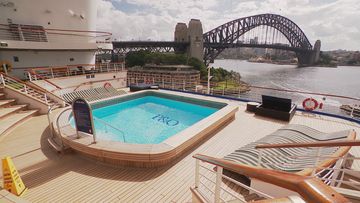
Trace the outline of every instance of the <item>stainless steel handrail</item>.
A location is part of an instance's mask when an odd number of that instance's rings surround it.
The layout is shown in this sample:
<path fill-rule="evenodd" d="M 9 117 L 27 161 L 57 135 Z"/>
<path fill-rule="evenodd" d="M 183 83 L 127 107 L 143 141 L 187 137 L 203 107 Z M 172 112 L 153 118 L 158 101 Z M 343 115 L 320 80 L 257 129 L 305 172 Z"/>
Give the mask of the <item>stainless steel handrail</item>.
<path fill-rule="evenodd" d="M 68 110 L 64 110 L 57 116 L 56 121 L 56 126 L 58 130 L 58 134 L 57 134 L 59 139 L 60 139 L 61 144 L 62 146 L 62 150 L 65 146 L 62 138 L 61 130 L 61 127 L 59 121 L 60 123 L 59 119 L 63 113 L 67 111 Z"/>
<path fill-rule="evenodd" d="M 94 120 L 97 120 L 104 124 L 106 126 L 108 126 L 116 130 L 122 134 L 124 142 L 126 142 L 125 135 L 125 134 L 122 130 L 118 128 L 113 126 L 110 124 L 106 122 L 101 119 L 97 118 L 98 117 L 93 116 Z"/>
<path fill-rule="evenodd" d="M 47 117 L 49 125 L 51 137 L 52 138 L 56 137 L 54 136 L 54 132 L 52 131 L 54 131 L 51 118 L 50 116 L 53 110 L 57 109 L 58 107 L 59 109 L 59 106 L 55 104 L 55 105 L 50 106 L 47 113 Z"/>

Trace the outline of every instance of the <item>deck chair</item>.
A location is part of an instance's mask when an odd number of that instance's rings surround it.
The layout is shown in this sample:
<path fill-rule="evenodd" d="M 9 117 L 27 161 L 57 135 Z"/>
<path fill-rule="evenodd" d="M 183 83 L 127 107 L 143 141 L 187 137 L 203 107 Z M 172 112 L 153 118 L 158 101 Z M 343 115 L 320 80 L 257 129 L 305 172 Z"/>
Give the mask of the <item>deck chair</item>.
<path fill-rule="evenodd" d="M 334 147 L 322 148 L 320 151 L 320 159 L 313 158 L 318 154 L 318 148 L 301 148 L 261 149 L 261 162 L 259 162 L 259 158 L 260 154 L 259 150 L 255 148 L 258 145 L 265 144 L 297 143 L 338 140 L 353 140 L 356 138 L 356 134 L 354 130 L 348 130 L 331 133 L 327 133 L 321 132 L 309 127 L 301 125 L 287 125 L 264 137 L 255 142 L 246 145 L 225 156 L 223 159 L 243 164 L 277 170 L 300 174 L 301 175 L 310 175 L 311 171 L 314 166 L 318 168 L 330 167 L 334 165 L 338 159 L 328 157 L 340 157 L 346 155 L 350 148 L 351 147 Z M 227 171 L 227 174 L 232 173 Z"/>

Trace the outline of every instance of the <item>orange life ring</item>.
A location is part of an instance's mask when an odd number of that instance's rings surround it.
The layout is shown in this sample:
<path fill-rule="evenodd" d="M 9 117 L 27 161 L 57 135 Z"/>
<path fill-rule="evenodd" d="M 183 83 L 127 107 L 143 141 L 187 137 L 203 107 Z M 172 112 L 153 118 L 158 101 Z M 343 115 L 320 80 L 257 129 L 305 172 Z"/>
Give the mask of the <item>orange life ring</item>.
<path fill-rule="evenodd" d="M 318 101 L 312 98 L 307 98 L 303 101 L 302 105 L 304 109 L 308 111 L 312 111 L 316 109 L 318 107 L 319 103 L 317 102 Z"/>
<path fill-rule="evenodd" d="M 107 82 L 105 83 L 104 84 L 104 88 L 112 87 L 111 83 Z"/>

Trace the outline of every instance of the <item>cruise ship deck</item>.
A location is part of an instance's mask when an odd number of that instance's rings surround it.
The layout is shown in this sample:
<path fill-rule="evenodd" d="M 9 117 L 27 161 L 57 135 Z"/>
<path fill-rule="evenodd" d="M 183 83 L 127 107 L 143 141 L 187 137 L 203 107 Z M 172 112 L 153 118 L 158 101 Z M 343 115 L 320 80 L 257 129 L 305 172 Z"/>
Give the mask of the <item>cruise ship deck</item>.
<path fill-rule="evenodd" d="M 195 162 L 194 154 L 199 153 L 220 158 L 249 143 L 257 140 L 273 132 L 288 123 L 256 116 L 245 111 L 246 103 L 231 100 L 240 108 L 234 120 L 222 129 L 167 167 L 157 168 L 124 168 L 111 166 L 86 159 L 82 156 L 72 153 L 59 154 L 49 147 L 47 140 L 50 134 L 46 115 L 37 116 L 32 118 L 17 128 L 0 141 L 0 157 L 11 156 L 25 184 L 29 189 L 22 198 L 31 202 L 154 202 L 192 202 L 190 187 L 194 185 Z M 348 129 L 354 129 L 359 135 L 360 126 L 351 122 L 336 118 L 305 113 L 298 111 L 289 124 L 303 124 L 324 132 L 333 132 Z M 360 147 L 353 147 L 349 153 L 360 156 Z M 355 161 L 352 167 L 360 170 L 360 163 Z"/>

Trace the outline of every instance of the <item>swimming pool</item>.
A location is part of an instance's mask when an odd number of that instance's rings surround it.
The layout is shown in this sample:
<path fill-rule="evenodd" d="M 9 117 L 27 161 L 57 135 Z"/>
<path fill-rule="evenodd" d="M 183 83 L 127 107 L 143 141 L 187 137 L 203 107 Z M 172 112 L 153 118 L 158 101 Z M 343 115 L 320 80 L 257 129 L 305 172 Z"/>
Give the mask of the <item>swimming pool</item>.
<path fill-rule="evenodd" d="M 187 128 L 197 122 L 217 111 L 219 109 L 213 107 L 203 106 L 186 102 L 160 97 L 159 95 L 153 96 L 146 96 L 99 108 L 93 110 L 95 129 L 96 134 L 98 139 L 126 142 L 127 143 L 150 144 L 155 144 L 160 143 L 171 136 Z"/>
<path fill-rule="evenodd" d="M 76 133 L 72 116 L 72 109 L 69 107 L 60 112 L 57 118 L 57 122 L 61 130 L 60 136 L 65 145 L 86 156 L 101 161 L 117 165 L 125 166 L 144 167 L 158 167 L 169 163 L 190 149 L 198 144 L 233 120 L 238 107 L 235 105 L 227 103 L 226 100 L 163 90 L 147 90 L 91 103 L 92 112 L 94 119 L 96 138 L 96 143 L 93 142 L 94 137 L 90 135 L 80 132 Z"/>

